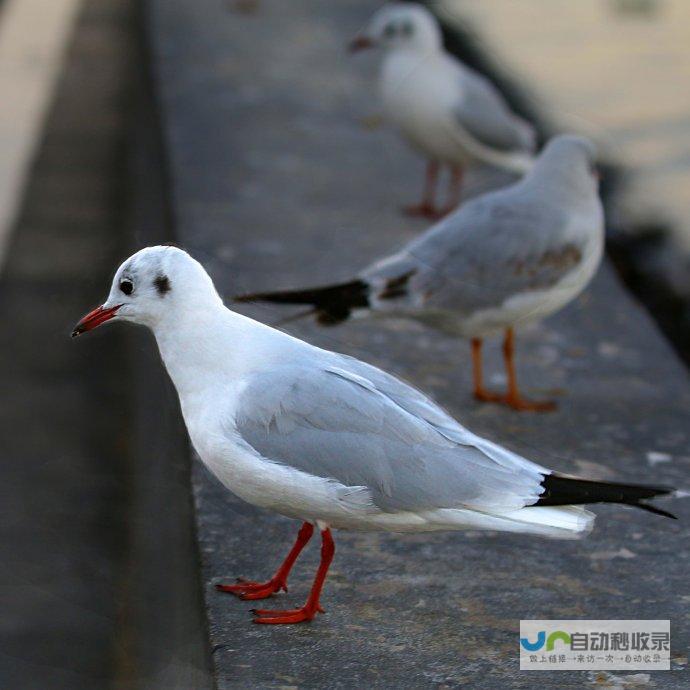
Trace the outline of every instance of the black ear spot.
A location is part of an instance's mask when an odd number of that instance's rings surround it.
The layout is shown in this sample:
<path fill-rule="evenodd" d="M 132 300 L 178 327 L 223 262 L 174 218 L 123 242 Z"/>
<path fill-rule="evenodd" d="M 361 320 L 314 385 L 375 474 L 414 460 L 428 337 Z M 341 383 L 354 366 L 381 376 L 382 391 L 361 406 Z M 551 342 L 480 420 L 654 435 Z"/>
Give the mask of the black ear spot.
<path fill-rule="evenodd" d="M 154 279 L 153 283 L 158 293 L 162 296 L 169 292 L 171 288 L 170 282 L 167 276 L 163 275 L 159 275 Z"/>

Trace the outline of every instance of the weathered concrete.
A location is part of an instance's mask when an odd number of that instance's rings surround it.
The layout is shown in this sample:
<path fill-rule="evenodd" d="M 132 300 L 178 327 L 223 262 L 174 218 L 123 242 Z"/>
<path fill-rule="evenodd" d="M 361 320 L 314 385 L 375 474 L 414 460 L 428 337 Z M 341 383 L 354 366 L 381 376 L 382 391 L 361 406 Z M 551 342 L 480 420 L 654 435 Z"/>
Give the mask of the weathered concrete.
<path fill-rule="evenodd" d="M 190 453 L 183 425 L 177 415 L 160 413 L 170 409 L 176 394 L 169 378 L 157 364 L 159 358 L 154 338 L 143 329 L 125 328 L 129 402 L 132 412 L 128 429 L 131 497 L 127 514 L 129 532 L 127 577 L 122 600 L 122 654 L 126 667 L 118 680 L 123 690 L 205 690 L 213 687 L 210 665 L 210 646 L 200 584 L 200 572 L 190 479 Z M 172 240 L 161 140 L 156 106 L 146 58 L 143 32 L 139 31 L 133 57 L 141 67 L 132 82 L 133 104 L 130 119 L 126 224 L 128 239 L 127 255 L 146 244 L 159 244 Z M 102 295 L 112 274 L 112 266 L 103 278 Z"/>
<path fill-rule="evenodd" d="M 238 576 L 260 577 L 269 573 L 287 548 L 297 525 L 234 500 L 198 467 L 195 482 L 208 611 L 219 687 L 414 687 L 531 688 L 538 682 L 548 687 L 580 688 L 594 680 L 583 673 L 519 674 L 517 636 L 519 618 L 671 618 L 676 672 L 652 674 L 657 688 L 687 687 L 684 665 L 689 636 L 687 576 L 688 502 L 677 501 L 672 508 L 682 519 L 674 522 L 624 508 L 602 507 L 596 531 L 583 542 L 554 542 L 502 535 L 336 535 L 337 554 L 323 601 L 329 613 L 307 626 L 266 628 L 250 625 L 249 604 L 214 592 L 213 582 Z M 390 132 L 363 130 L 358 119 L 376 110 L 368 75 L 373 59 L 349 60 L 343 46 L 377 4 L 370 0 L 324 2 L 263 0 L 257 15 L 237 16 L 216 0 L 152 0 L 151 32 L 169 156 L 173 208 L 179 240 L 206 263 L 224 293 L 337 280 L 424 228 L 399 216 L 397 206 L 418 195 L 422 166 Z M 308 323 L 290 325 L 291 331 L 323 346 L 351 353 L 399 374 L 428 391 L 471 428 L 557 469 L 597 477 L 686 485 L 690 458 L 688 377 L 647 316 L 622 290 L 606 266 L 589 291 L 560 315 L 520 339 L 520 375 L 532 394 L 564 388 L 559 412 L 546 416 L 527 416 L 475 404 L 469 395 L 468 345 L 404 323 L 353 323 L 325 332 Z M 290 593 L 275 601 L 301 603 L 316 563 L 314 548 L 296 566 Z M 246 312 L 270 323 L 286 312 L 256 306 Z M 649 453 L 668 453 L 670 461 L 651 465 Z M 496 352 L 486 365 L 499 372 Z"/>
<path fill-rule="evenodd" d="M 90 690 L 109 687 L 120 666 L 118 600 L 122 592 L 127 534 L 124 511 L 127 503 L 124 366 L 119 333 L 74 344 L 69 338 L 70 326 L 93 303 L 103 286 L 101 281 L 120 252 L 119 218 L 126 98 L 123 90 L 129 66 L 128 20 L 131 3 L 121 0 L 95 0 L 85 3 L 32 171 L 0 283 L 0 414 L 1 424 L 0 495 L 0 687 L 9 690 Z"/>
<path fill-rule="evenodd" d="M 145 70 L 132 68 L 144 62 L 135 39 L 136 4 L 127 0 L 88 0 L 80 18 L 35 163 L 0 285 L 0 353 L 2 456 L 0 467 L 0 590 L 0 687 L 9 690 L 139 690 L 204 690 L 211 687 L 210 652 L 203 607 L 192 511 L 188 448 L 179 418 L 160 413 L 176 395 L 160 367 L 154 342 L 143 330 L 114 328 L 74 342 L 68 337 L 72 323 L 106 293 L 114 265 L 136 245 L 167 241 L 165 178 L 159 155 L 159 131 Z"/>

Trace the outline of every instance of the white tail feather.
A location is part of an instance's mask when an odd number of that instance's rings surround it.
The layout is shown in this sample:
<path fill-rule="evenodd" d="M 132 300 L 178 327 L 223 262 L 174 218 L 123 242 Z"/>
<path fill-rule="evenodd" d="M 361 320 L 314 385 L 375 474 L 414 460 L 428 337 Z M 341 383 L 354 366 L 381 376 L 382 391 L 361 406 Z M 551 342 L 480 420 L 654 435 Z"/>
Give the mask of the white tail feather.
<path fill-rule="evenodd" d="M 595 515 L 581 506 L 534 506 L 521 509 L 501 516 L 523 524 L 528 528 L 524 531 L 531 531 L 535 528 L 548 536 L 567 538 L 578 538 L 589 533 L 593 527 Z"/>
<path fill-rule="evenodd" d="M 480 529 L 530 534 L 566 539 L 579 538 L 588 534 L 593 526 L 595 515 L 581 506 L 531 506 L 500 514 L 493 514 L 467 509 L 442 509 L 422 514 L 423 518 L 438 529 L 451 529 L 455 528 Z"/>

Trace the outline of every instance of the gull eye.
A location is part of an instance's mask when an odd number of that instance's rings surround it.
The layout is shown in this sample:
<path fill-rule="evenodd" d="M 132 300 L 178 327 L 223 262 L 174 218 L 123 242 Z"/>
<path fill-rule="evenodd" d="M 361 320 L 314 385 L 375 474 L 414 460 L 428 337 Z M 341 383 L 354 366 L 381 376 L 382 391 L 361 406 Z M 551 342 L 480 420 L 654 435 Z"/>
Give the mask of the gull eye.
<path fill-rule="evenodd" d="M 407 37 L 411 36 L 414 31 L 414 24 L 410 21 L 403 21 L 400 26 L 400 30 L 402 34 Z"/>
<path fill-rule="evenodd" d="M 383 33 L 384 37 L 388 38 L 392 38 L 396 33 L 396 27 L 394 23 L 388 23 L 384 28 Z"/>
<path fill-rule="evenodd" d="M 133 284 L 130 279 L 125 279 L 120 282 L 119 287 L 122 292 L 126 295 L 131 295 L 133 291 Z"/>

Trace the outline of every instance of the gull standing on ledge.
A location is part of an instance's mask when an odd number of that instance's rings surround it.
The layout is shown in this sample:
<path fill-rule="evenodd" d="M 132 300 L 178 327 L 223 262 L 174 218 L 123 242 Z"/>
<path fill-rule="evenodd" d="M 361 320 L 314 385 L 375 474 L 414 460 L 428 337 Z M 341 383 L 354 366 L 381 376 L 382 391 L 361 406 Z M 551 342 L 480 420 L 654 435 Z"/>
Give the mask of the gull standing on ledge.
<path fill-rule="evenodd" d="M 471 338 L 473 358 L 474 394 L 477 400 L 504 403 L 518 410 L 546 411 L 554 408 L 554 403 L 528 401 L 519 394 L 514 361 L 514 329 L 553 314 L 575 298 L 591 280 L 602 258 L 604 239 L 604 216 L 598 190 L 594 147 L 588 140 L 568 135 L 553 138 L 539 156 L 532 170 L 517 184 L 472 199 L 397 252 L 365 268 L 354 280 L 331 286 L 302 290 L 259 293 L 240 296 L 237 300 L 311 305 L 319 323 L 327 325 L 346 320 L 351 314 L 413 318 L 452 335 Z M 504 356 L 508 382 L 508 392 L 502 396 L 484 389 L 481 355 L 483 338 L 504 330 Z"/>
<path fill-rule="evenodd" d="M 227 309 L 202 265 L 175 247 L 150 247 L 133 254 L 117 271 L 107 301 L 84 317 L 74 328 L 73 337 L 109 321 L 120 320 L 142 324 L 153 330 L 164 364 L 177 390 L 189 436 L 201 460 L 226 487 L 245 501 L 303 522 L 294 546 L 273 577 L 264 583 L 243 581 L 217 588 L 249 600 L 263 599 L 286 588 L 290 569 L 317 526 L 322 536 L 321 561 L 306 605 L 290 610 L 255 610 L 255 622 L 267 624 L 292 623 L 313 619 L 320 610 L 321 590 L 335 551 L 331 528 L 404 532 L 440 530 L 485 529 L 566 538 L 586 534 L 595 516 L 576 504 L 607 502 L 626 504 L 674 517 L 641 500 L 668 493 L 670 489 L 588 481 L 560 476 L 468 431 L 424 394 L 390 375 L 357 359 L 320 349 Z"/>
<path fill-rule="evenodd" d="M 408 214 L 439 218 L 455 208 L 460 201 L 463 169 L 474 160 L 519 173 L 529 169 L 535 148 L 535 133 L 531 125 L 513 113 L 499 92 L 492 83 L 445 51 L 439 26 L 431 12 L 422 6 L 412 2 L 394 2 L 382 7 L 351 43 L 350 50 L 355 51 L 380 46 L 385 52 L 380 74 L 379 84 L 386 120 L 398 129 L 410 145 L 428 158 L 425 188 L 421 203 L 406 209 Z M 440 211 L 435 202 L 435 190 L 440 167 L 445 164 L 450 167 L 451 179 L 448 203 Z"/>

